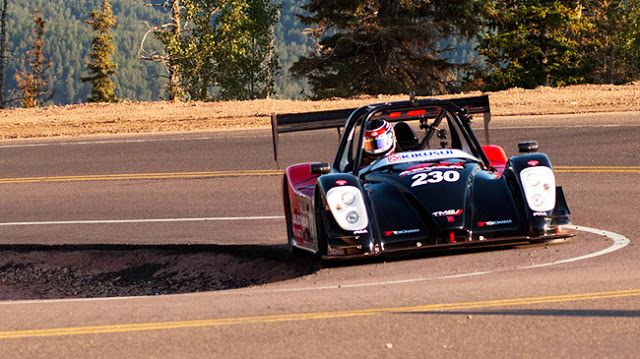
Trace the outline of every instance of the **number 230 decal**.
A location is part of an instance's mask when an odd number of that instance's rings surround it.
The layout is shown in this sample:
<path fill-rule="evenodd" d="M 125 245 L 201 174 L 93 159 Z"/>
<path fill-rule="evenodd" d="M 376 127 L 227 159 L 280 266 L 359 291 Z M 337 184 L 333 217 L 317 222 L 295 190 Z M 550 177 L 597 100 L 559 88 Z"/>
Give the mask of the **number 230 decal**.
<path fill-rule="evenodd" d="M 413 176 L 412 178 L 414 181 L 410 187 L 422 186 L 421 185 L 438 183 L 443 181 L 450 182 L 457 182 L 460 178 L 460 173 L 456 171 L 446 171 L 444 172 L 436 171 L 425 173 L 420 173 Z"/>

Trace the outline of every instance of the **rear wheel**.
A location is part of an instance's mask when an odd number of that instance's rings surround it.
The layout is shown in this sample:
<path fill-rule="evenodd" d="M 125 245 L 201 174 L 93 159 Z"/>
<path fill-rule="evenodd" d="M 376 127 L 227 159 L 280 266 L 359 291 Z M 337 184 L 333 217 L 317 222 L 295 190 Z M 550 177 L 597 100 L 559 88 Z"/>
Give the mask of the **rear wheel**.
<path fill-rule="evenodd" d="M 291 208 L 288 189 L 287 188 L 287 181 L 285 177 L 283 192 L 284 200 L 284 208 L 286 225 L 287 239 L 287 247 L 288 255 L 291 257 L 298 255 L 299 249 L 294 246 L 293 242 L 294 238 L 293 233 Z"/>

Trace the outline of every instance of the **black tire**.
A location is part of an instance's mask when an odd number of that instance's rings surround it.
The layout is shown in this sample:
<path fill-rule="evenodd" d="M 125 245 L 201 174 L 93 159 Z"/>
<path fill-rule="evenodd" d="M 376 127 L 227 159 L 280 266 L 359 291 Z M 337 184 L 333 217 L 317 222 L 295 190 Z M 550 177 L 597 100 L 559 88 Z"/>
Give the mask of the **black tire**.
<path fill-rule="evenodd" d="M 315 255 L 318 259 L 322 260 L 323 256 L 327 256 L 327 247 L 326 234 L 324 225 L 324 221 L 322 201 L 318 198 L 316 198 L 316 209 L 315 213 L 317 236 L 317 244 L 318 250 Z"/>
<path fill-rule="evenodd" d="M 291 208 L 288 189 L 287 186 L 288 181 L 285 176 L 283 183 L 283 199 L 285 219 L 286 224 L 287 246 L 288 257 L 293 257 L 297 255 L 299 251 L 293 244 L 293 236 L 292 217 Z"/>

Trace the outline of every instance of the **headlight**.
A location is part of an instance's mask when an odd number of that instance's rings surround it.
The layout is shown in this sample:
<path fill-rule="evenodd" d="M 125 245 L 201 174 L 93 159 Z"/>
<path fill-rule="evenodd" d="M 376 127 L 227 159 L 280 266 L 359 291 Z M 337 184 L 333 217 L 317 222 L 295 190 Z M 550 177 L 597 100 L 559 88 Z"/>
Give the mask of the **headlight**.
<path fill-rule="evenodd" d="M 544 196 L 543 196 L 539 194 L 536 194 L 531 197 L 531 203 L 535 206 L 537 207 L 545 205 L 544 204 L 544 200 L 545 202 Z"/>
<path fill-rule="evenodd" d="M 535 173 L 530 173 L 526 175 L 525 180 L 526 184 L 529 186 L 537 186 L 539 183 L 540 185 L 540 180 L 537 174 Z"/>
<path fill-rule="evenodd" d="M 541 166 L 527 168 L 521 171 L 520 176 L 522 182 L 527 203 L 531 210 L 538 212 L 544 212 L 554 210 L 556 201 L 555 194 L 555 177 L 552 170 L 549 167 Z"/>
<path fill-rule="evenodd" d="M 351 192 L 344 192 L 341 197 L 342 201 L 343 204 L 347 205 L 351 205 L 354 203 L 355 199 L 355 195 Z"/>
<path fill-rule="evenodd" d="M 366 209 L 361 191 L 357 187 L 351 186 L 338 186 L 327 191 L 326 198 L 332 214 L 339 226 L 346 231 L 355 231 L 365 229 L 368 225 L 368 219 Z"/>
<path fill-rule="evenodd" d="M 358 212 L 352 211 L 346 214 L 346 221 L 351 224 L 356 224 L 359 218 Z"/>

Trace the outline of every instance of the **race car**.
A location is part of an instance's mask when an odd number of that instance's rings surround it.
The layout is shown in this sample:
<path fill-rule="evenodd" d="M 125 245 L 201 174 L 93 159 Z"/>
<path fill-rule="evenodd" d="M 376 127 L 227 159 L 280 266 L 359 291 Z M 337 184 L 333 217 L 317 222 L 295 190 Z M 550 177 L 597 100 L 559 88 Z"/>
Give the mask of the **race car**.
<path fill-rule="evenodd" d="M 291 252 L 308 251 L 324 260 L 329 259 L 376 256 L 388 253 L 446 247 L 452 248 L 512 242 L 545 241 L 573 236 L 563 228 L 570 223 L 570 213 L 561 187 L 557 186 L 551 162 L 547 155 L 537 152 L 538 145 L 536 141 L 519 142 L 519 154 L 508 158 L 501 147 L 494 145 L 481 145 L 471 126 L 473 114 L 484 114 L 486 143 L 489 143 L 488 125 L 491 118 L 488 95 L 447 100 L 423 99 L 373 104 L 358 108 L 297 114 L 273 115 L 271 119 L 275 159 L 278 163 L 278 139 L 280 133 L 337 128 L 341 136 L 333 163 L 316 162 L 296 164 L 286 167 L 282 183 L 288 245 Z M 366 129 L 371 121 L 394 124 L 394 152 L 368 163 L 363 149 Z"/>

